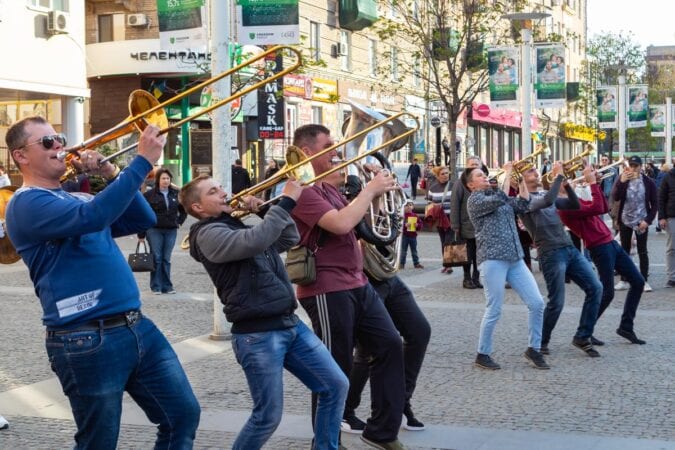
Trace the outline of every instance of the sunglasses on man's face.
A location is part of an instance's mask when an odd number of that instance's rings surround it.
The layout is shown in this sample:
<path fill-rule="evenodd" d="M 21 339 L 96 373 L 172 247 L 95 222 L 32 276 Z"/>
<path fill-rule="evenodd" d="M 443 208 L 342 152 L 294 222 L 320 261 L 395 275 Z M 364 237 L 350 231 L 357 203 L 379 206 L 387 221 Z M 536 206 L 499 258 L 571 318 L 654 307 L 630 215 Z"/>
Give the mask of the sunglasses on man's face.
<path fill-rule="evenodd" d="M 44 136 L 38 140 L 30 143 L 28 143 L 18 149 L 22 149 L 28 146 L 36 144 L 40 144 L 47 150 L 51 149 L 57 141 L 63 146 L 67 145 L 66 144 L 66 139 L 65 135 L 61 134 L 56 134 L 52 135 L 48 135 Z"/>

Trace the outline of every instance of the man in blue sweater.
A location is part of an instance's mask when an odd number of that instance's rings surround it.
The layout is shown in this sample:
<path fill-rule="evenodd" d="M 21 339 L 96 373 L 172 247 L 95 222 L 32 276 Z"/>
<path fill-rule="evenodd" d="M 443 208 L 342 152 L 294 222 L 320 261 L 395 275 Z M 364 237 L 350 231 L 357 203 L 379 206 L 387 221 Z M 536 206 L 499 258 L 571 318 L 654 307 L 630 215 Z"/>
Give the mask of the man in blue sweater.
<path fill-rule="evenodd" d="M 108 186 L 95 197 L 80 193 L 67 193 L 61 189 L 60 179 L 67 167 L 62 157 L 66 139 L 41 117 L 29 117 L 14 124 L 5 135 L 13 159 L 23 176 L 24 184 L 13 196 L 7 208 L 6 220 L 9 237 L 29 269 L 31 279 L 43 308 L 43 322 L 46 327 L 46 347 L 50 363 L 69 399 L 77 427 L 75 438 L 77 449 L 115 449 L 117 445 L 124 391 L 128 392 L 144 411 L 150 421 L 158 425 L 155 449 L 192 449 L 200 414 L 200 408 L 185 373 L 169 343 L 153 322 L 141 313 L 140 295 L 133 274 L 113 238 L 137 233 L 154 225 L 155 216 L 139 189 L 161 154 L 165 139 L 154 126 L 148 126 L 140 137 L 138 154 L 123 172 L 109 162 L 101 164 L 102 154 L 86 149 L 73 164 L 85 173 L 100 175 L 108 180 Z"/>

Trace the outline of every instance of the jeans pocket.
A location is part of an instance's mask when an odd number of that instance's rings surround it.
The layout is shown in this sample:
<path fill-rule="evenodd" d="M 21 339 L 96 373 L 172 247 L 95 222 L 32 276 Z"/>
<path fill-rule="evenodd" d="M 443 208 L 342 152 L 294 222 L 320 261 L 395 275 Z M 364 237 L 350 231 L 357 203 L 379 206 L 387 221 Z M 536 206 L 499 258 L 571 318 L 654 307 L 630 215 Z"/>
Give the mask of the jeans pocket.
<path fill-rule="evenodd" d="M 103 347 L 103 333 L 99 330 L 92 331 L 80 331 L 71 333 L 64 335 L 61 342 L 63 346 L 62 350 L 65 355 L 69 357 L 76 357 L 87 356 L 97 352 L 101 348 Z M 47 344 L 50 346 L 55 343 L 52 342 Z"/>

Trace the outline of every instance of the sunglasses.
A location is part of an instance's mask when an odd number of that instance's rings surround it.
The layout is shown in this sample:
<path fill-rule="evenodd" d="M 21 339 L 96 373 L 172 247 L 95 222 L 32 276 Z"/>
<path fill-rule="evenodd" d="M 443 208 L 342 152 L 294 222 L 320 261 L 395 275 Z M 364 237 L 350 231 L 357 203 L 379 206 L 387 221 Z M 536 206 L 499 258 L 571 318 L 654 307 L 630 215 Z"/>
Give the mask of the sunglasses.
<path fill-rule="evenodd" d="M 22 149 L 28 146 L 33 145 L 39 143 L 47 150 L 51 149 L 54 145 L 54 143 L 58 141 L 62 146 L 66 146 L 66 139 L 65 135 L 61 134 L 55 134 L 53 135 L 48 135 L 44 136 L 38 140 L 30 143 L 28 143 L 18 148 Z"/>

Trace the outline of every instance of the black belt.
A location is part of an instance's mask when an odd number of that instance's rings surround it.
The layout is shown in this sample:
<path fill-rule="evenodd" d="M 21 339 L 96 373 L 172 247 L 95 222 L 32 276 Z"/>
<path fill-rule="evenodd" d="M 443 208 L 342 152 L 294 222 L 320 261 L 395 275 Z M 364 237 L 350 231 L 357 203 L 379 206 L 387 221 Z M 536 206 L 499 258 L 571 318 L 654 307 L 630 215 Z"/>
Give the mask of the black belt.
<path fill-rule="evenodd" d="M 75 332 L 86 331 L 95 331 L 101 329 L 109 329 L 124 326 L 132 326 L 139 320 L 142 318 L 142 313 L 137 310 L 134 310 L 97 320 L 93 320 L 79 325 L 71 329 L 47 329 L 47 335 L 63 335 Z"/>

